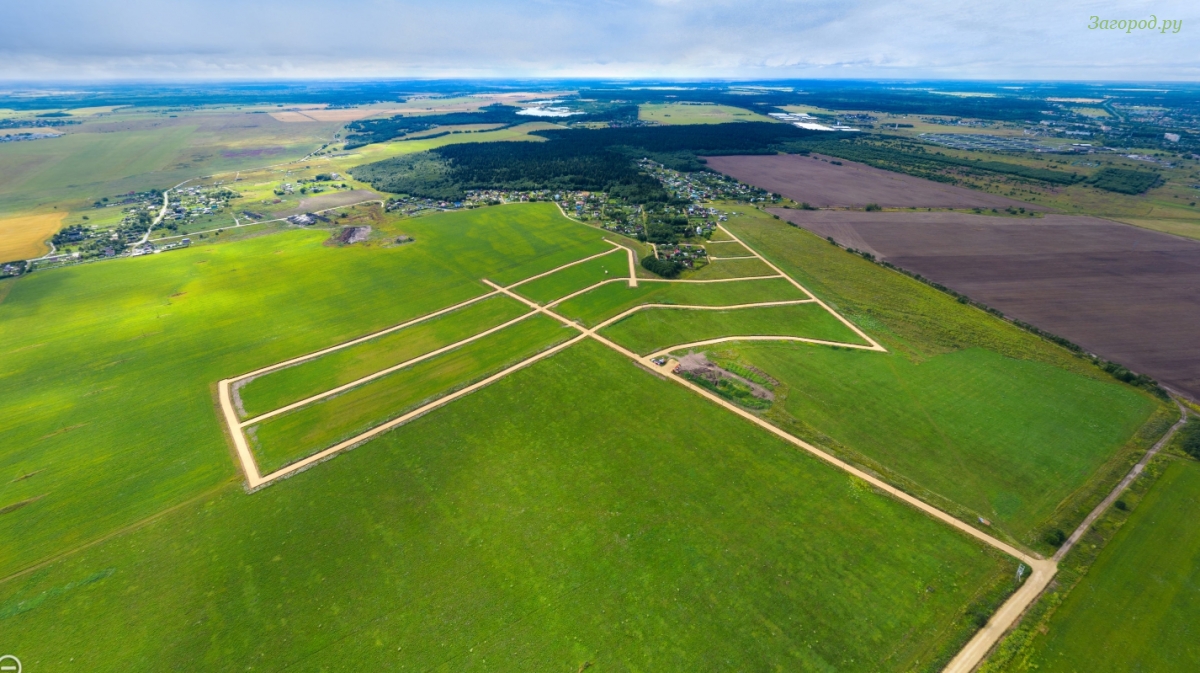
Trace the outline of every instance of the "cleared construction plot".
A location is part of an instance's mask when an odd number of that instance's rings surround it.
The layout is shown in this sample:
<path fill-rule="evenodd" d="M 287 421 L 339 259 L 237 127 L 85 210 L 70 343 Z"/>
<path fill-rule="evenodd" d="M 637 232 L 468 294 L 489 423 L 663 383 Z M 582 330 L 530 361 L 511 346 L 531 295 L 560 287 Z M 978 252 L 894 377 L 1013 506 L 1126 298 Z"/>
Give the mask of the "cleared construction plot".
<path fill-rule="evenodd" d="M 1200 252 L 1200 242 L 1089 217 L 1050 215 L 1034 219 L 990 217 L 955 213 L 897 213 L 819 212 L 778 209 L 771 211 L 822 237 L 830 236 L 843 245 L 868 251 L 898 266 L 920 274 L 1012 316 L 1073 341 L 1089 351 L 1151 376 L 1194 399 L 1200 399 Z"/>
<path fill-rule="evenodd" d="M 873 203 L 885 207 L 993 208 L 1020 207 L 1044 211 L 1042 207 L 1011 199 L 875 168 L 856 162 L 813 154 L 808 156 L 793 155 L 714 156 L 706 158 L 709 167 L 744 182 L 789 198 L 797 202 L 805 202 L 818 207 L 848 206 L 860 207 Z M 830 163 L 838 160 L 842 165 Z"/>

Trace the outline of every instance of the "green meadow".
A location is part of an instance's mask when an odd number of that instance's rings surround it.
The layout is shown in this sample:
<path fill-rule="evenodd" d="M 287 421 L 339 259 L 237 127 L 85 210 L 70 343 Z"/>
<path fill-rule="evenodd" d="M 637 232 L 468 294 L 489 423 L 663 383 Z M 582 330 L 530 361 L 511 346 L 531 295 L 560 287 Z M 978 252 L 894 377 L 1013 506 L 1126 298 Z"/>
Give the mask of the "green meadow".
<path fill-rule="evenodd" d="M 1200 504 L 1200 465 L 1190 460 L 1177 460 L 1169 464 L 1086 573 L 1028 643 L 1028 652 L 1005 670 L 1044 670 L 1097 673 L 1135 671 L 1151 673 L 1200 669 L 1200 529 L 1195 514 Z"/>
<path fill-rule="evenodd" d="M 764 344 L 741 344 L 736 347 L 744 359 L 787 386 L 782 424 L 804 427 L 809 435 L 820 435 L 849 453 L 913 480 L 921 486 L 963 506 L 1019 539 L 1050 518 L 1057 507 L 1135 433 L 1157 406 L 1153 400 L 1124 387 L 1073 374 L 1046 364 L 1009 358 L 979 347 L 935 355 L 918 364 L 898 354 Z"/>
<path fill-rule="evenodd" d="M 653 303 L 707 306 L 719 306 L 761 302 L 807 299 L 806 295 L 783 278 L 704 284 L 655 282 L 642 280 L 637 287 L 631 288 L 623 283 L 608 283 L 557 305 L 553 310 L 567 317 L 579 321 L 588 326 L 593 326 L 636 306 Z"/>
<path fill-rule="evenodd" d="M 639 105 L 639 119 L 669 125 L 698 124 L 714 124 L 744 121 L 771 122 L 772 118 L 741 108 L 726 105 L 682 103 L 648 103 Z"/>
<path fill-rule="evenodd" d="M 605 328 L 600 334 L 642 355 L 668 347 L 720 337 L 761 335 L 772 336 L 790 336 L 867 345 L 863 340 L 831 314 L 816 303 L 807 304 L 744 308 L 724 311 L 656 308 L 639 311 Z"/>
<path fill-rule="evenodd" d="M 225 111 L 184 113 L 178 119 L 145 113 L 121 113 L 100 118 L 87 118 L 82 125 L 65 127 L 63 137 L 29 142 L 0 144 L 0 213 L 13 213 L 56 205 L 61 209 L 84 210 L 95 200 L 131 191 L 143 191 L 151 187 L 166 188 L 191 178 L 222 171 L 232 171 L 297 159 L 318 148 L 339 124 L 291 124 L 280 122 L 265 114 Z"/>
<path fill-rule="evenodd" d="M 451 312 L 331 353 L 250 379 L 239 386 L 238 395 L 245 418 L 258 415 L 353 381 L 468 338 L 528 313 L 528 308 L 517 301 L 502 295 L 496 295 L 473 303 Z"/>
<path fill-rule="evenodd" d="M 731 218 L 726 226 L 739 238 L 772 261 L 885 346 L 890 354 L 754 346 L 739 349 L 790 387 L 785 403 L 773 405 L 789 411 L 773 421 L 874 470 L 967 519 L 991 518 L 997 529 L 1026 544 L 1047 552 L 1042 534 L 1050 526 L 1070 531 L 1130 467 L 1149 444 L 1170 409 L 1151 395 L 1115 381 L 1088 361 L 908 277 L 869 262 L 755 209 Z"/>
<path fill-rule="evenodd" d="M 514 291 L 525 297 L 543 305 L 606 280 L 622 277 L 628 277 L 629 270 L 627 252 L 622 249 L 614 249 L 611 253 L 584 263 L 561 270 L 549 275 L 519 286 Z"/>
<path fill-rule="evenodd" d="M 936 671 L 975 628 L 975 615 L 992 609 L 1013 586 L 1014 563 L 909 507 L 902 505 L 594 342 L 584 342 L 352 451 L 249 496 L 232 483 L 145 526 L 0 585 L 0 620 L 8 649 L 37 671 L 116 667 L 164 670 L 210 667 L 429 670 L 706 670 L 714 667 L 744 670 Z"/>
<path fill-rule="evenodd" d="M 215 409 L 215 382 L 352 339 L 488 292 L 481 276 L 512 282 L 609 248 L 598 231 L 569 221 L 548 204 L 506 206 L 406 220 L 402 226 L 417 242 L 395 247 L 326 246 L 328 231 L 293 231 L 166 253 L 40 272 L 0 286 L 0 379 L 6 387 L 0 418 L 0 474 L 7 475 L 0 487 L 0 508 L 27 503 L 0 516 L 0 539 L 23 541 L 0 547 L 0 577 L 110 533 L 238 477 Z"/>
<path fill-rule="evenodd" d="M 547 316 L 537 314 L 486 337 L 353 388 L 341 394 L 320 400 L 247 427 L 246 434 L 250 439 L 260 470 L 264 474 L 355 436 L 419 406 L 473 383 L 580 333 Z"/>
<path fill-rule="evenodd" d="M 766 276 L 776 275 L 772 269 L 760 260 L 756 259 L 732 259 L 712 261 L 694 272 L 688 272 L 684 278 L 701 280 Z"/>

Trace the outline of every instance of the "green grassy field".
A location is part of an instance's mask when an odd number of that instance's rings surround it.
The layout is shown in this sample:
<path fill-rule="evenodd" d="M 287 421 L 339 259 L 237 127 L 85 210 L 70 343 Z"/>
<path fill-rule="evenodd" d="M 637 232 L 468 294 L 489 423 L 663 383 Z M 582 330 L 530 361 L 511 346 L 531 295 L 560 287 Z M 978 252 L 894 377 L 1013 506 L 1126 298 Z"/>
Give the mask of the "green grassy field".
<path fill-rule="evenodd" d="M 1036 670 L 1104 672 L 1138 671 L 1149 673 L 1200 669 L 1200 642 L 1197 638 L 1200 609 L 1200 528 L 1194 515 L 1200 504 L 1200 464 L 1182 460 L 1170 464 L 1099 556 L 1086 575 L 1057 608 L 1041 632 L 1032 639 L 1028 656 L 1007 670 Z"/>
<path fill-rule="evenodd" d="M 64 137 L 41 141 L 0 144 L 0 213 L 15 213 L 56 204 L 61 209 L 82 209 L 99 198 L 128 192 L 170 187 L 186 179 L 220 171 L 248 168 L 299 158 L 318 147 L 340 124 L 289 124 L 276 121 L 268 115 L 226 111 L 199 111 L 172 118 L 134 111 L 86 121 L 81 125 L 67 127 Z"/>
<path fill-rule="evenodd" d="M 596 670 L 706 670 L 713 666 L 741 670 L 936 670 L 975 627 L 969 611 L 989 609 L 1012 585 L 1013 563 L 676 386 L 656 378 L 598 344 L 585 342 L 307 472 L 249 496 L 234 485 L 139 529 L 0 586 L 0 616 L 7 648 L 39 671 L 122 666 L 164 671 L 195 666 L 322 669 L 577 670 L 589 661 Z"/>
<path fill-rule="evenodd" d="M 633 314 L 605 328 L 601 334 L 640 354 L 648 354 L 667 347 L 714 338 L 743 335 L 793 336 L 866 345 L 856 334 L 818 304 L 808 304 L 747 308 L 726 311 L 665 309 L 647 309 Z"/>
<path fill-rule="evenodd" d="M 639 105 L 639 119 L 669 125 L 698 124 L 715 124 L 742 121 L 776 121 L 768 116 L 758 114 L 746 109 L 726 105 L 675 103 L 651 103 Z"/>
<path fill-rule="evenodd" d="M 751 256 L 752 252 L 744 246 L 730 239 L 724 241 L 716 240 L 713 246 L 714 241 L 710 241 L 705 245 L 708 255 L 715 257 L 738 257 Z M 714 239 L 721 233 L 718 229 L 714 234 Z"/>
<path fill-rule="evenodd" d="M 606 280 L 621 277 L 628 277 L 629 269 L 627 253 L 621 249 L 614 249 L 613 252 L 585 263 L 567 268 L 520 286 L 513 291 L 540 304 L 545 304 Z"/>
<path fill-rule="evenodd" d="M 578 334 L 555 319 L 538 314 L 481 339 L 333 396 L 246 427 L 261 472 L 267 473 L 366 431 L 427 402 L 470 384 Z"/>
<path fill-rule="evenodd" d="M 214 382 L 372 332 L 487 292 L 479 277 L 516 280 L 607 248 L 598 231 L 565 220 L 551 204 L 506 206 L 419 218 L 402 223 L 417 242 L 395 247 L 325 247 L 328 231 L 295 231 L 155 255 L 39 272 L 10 283 L 0 308 L 0 373 L 7 389 L 0 418 L 0 473 L 5 475 L 0 508 L 36 497 L 35 502 L 0 516 L 0 539 L 23 541 L 0 547 L 0 576 L 99 537 L 226 482 L 237 474 L 215 410 Z"/>
<path fill-rule="evenodd" d="M 562 216 L 555 205 L 548 203 L 512 204 L 467 211 L 460 211 L 403 221 L 401 225 L 405 232 L 436 250 L 441 263 L 448 268 L 506 285 L 545 272 L 574 261 L 612 249 L 610 244 L 603 242 L 604 231 L 575 223 Z"/>
<path fill-rule="evenodd" d="M 700 280 L 765 276 L 777 275 L 772 269 L 760 260 L 756 259 L 734 259 L 730 260 L 719 260 L 711 262 L 699 269 L 685 274 L 683 278 Z"/>
<path fill-rule="evenodd" d="M 634 306 L 651 303 L 684 304 L 714 306 L 761 302 L 804 299 L 809 298 L 784 279 L 766 279 L 723 283 L 703 284 L 643 282 L 633 289 L 622 283 L 607 284 L 557 305 L 554 311 L 591 327 Z"/>
<path fill-rule="evenodd" d="M 253 378 L 240 387 L 239 394 L 245 418 L 252 417 L 347 383 L 470 337 L 528 312 L 528 308 L 514 299 L 501 295 L 484 299 L 452 312 L 332 353 L 283 369 Z"/>
<path fill-rule="evenodd" d="M 993 525 L 1020 539 L 1049 518 L 1063 501 L 1133 435 L 1157 405 L 1151 400 L 1126 388 L 1084 377 L 1041 363 L 1010 359 L 978 347 L 937 355 L 917 364 L 900 355 L 762 344 L 742 344 L 736 348 L 744 359 L 786 385 L 784 425 L 804 425 L 809 434 L 818 434 L 898 473 L 992 521 Z"/>
<path fill-rule="evenodd" d="M 869 360 L 874 354 L 801 350 L 815 358 L 862 362 L 857 380 L 831 364 L 825 367 L 826 377 L 813 377 L 799 364 L 780 357 L 773 365 L 799 378 L 784 407 L 795 409 L 800 418 L 778 418 L 785 427 L 879 471 L 968 519 L 996 516 L 996 526 L 1026 544 L 1047 552 L 1041 537 L 1046 528 L 1072 529 L 1132 464 L 1153 438 L 1138 434 L 1141 424 L 1158 421 L 1170 409 L 1153 397 L 1119 383 L 1083 359 L 921 283 L 850 254 L 810 234 L 753 210 L 731 218 L 727 225 L 733 233 L 790 274 L 889 349 L 891 355 Z M 952 435 L 930 415 L 927 405 L 939 399 L 953 403 L 953 385 L 963 397 L 963 423 Z M 964 366 L 957 381 L 929 376 L 925 370 L 942 368 L 938 357 L 953 354 Z M 912 438 L 922 435 L 919 454 L 894 455 L 888 446 L 900 430 Z M 1010 397 L 1015 417 L 998 416 L 988 387 L 1002 384 Z M 836 396 L 845 405 L 820 424 L 805 415 Z M 873 422 L 861 422 L 852 439 L 835 416 L 861 421 L 875 413 L 886 414 Z M 891 388 L 889 411 L 873 386 L 886 384 Z M 1050 498 L 1034 484 L 1042 484 L 1059 499 Z M 1008 437 L 1003 448 L 992 448 L 999 437 Z M 991 353 L 961 354 L 974 347 Z M 1021 401 L 1041 394 L 1037 404 Z M 926 389 L 911 388 L 919 379 Z M 1016 474 L 1028 480 L 1014 483 Z"/>

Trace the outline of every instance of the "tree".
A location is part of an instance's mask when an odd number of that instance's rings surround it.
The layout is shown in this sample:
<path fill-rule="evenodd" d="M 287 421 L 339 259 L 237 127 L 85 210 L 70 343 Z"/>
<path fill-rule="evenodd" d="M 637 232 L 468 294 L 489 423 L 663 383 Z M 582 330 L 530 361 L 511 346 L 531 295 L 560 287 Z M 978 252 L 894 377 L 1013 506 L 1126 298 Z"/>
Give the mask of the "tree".
<path fill-rule="evenodd" d="M 678 276 L 683 268 L 681 264 L 674 261 L 662 260 L 652 256 L 642 258 L 641 263 L 644 268 L 664 278 L 674 278 Z"/>
<path fill-rule="evenodd" d="M 1180 432 L 1180 445 L 1182 450 L 1194 458 L 1200 460 L 1200 420 L 1192 416 Z"/>

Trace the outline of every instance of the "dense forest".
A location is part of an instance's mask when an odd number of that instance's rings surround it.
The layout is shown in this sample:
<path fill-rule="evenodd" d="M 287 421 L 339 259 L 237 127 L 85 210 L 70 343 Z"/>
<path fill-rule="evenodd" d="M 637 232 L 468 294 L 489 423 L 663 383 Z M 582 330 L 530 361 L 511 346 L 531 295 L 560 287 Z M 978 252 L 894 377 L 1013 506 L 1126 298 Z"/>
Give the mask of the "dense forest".
<path fill-rule="evenodd" d="M 406 116 L 396 116 L 380 119 L 368 119 L 352 122 L 347 127 L 346 148 L 351 149 L 372 143 L 384 142 L 411 133 L 445 125 L 486 124 L 497 124 L 512 125 L 529 119 L 516 115 L 523 108 L 501 105 L 493 105 L 482 108 L 479 112 L 462 112 L 428 115 Z"/>
<path fill-rule="evenodd" d="M 559 130 L 538 131 L 548 142 L 472 143 L 453 145 L 361 166 L 353 170 L 354 176 L 384 191 L 438 199 L 460 199 L 467 190 L 487 189 L 603 191 L 635 203 L 666 202 L 670 200 L 658 181 L 638 170 L 633 160 L 647 157 L 684 170 L 702 170 L 701 154 L 751 154 L 777 151 L 784 144 L 813 134 L 786 124 L 763 123 Z"/>
<path fill-rule="evenodd" d="M 347 125 L 346 149 L 351 149 L 372 143 L 385 142 L 411 133 L 436 127 L 473 124 L 501 124 L 506 126 L 535 121 L 537 117 L 517 114 L 524 108 L 497 104 L 484 107 L 477 112 L 460 112 L 430 115 L 406 116 L 394 116 L 389 118 L 360 120 Z M 570 122 L 629 122 L 637 119 L 638 108 L 632 105 L 605 107 L 605 108 L 570 117 Z"/>
<path fill-rule="evenodd" d="M 1089 184 L 1100 189 L 1127 194 L 1139 194 L 1157 185 L 1162 178 L 1155 172 L 1115 168 L 1103 168 L 1088 180 Z"/>
<path fill-rule="evenodd" d="M 1077 173 L 1031 167 L 1003 161 L 965 159 L 930 150 L 921 144 L 894 139 L 880 142 L 873 138 L 855 136 L 835 139 L 820 138 L 788 144 L 787 150 L 799 152 L 814 151 L 856 161 L 884 169 L 907 173 L 929 179 L 947 181 L 947 177 L 937 172 L 946 168 L 961 168 L 967 170 L 1006 175 L 1023 179 L 1062 185 L 1074 184 L 1084 178 Z"/>

